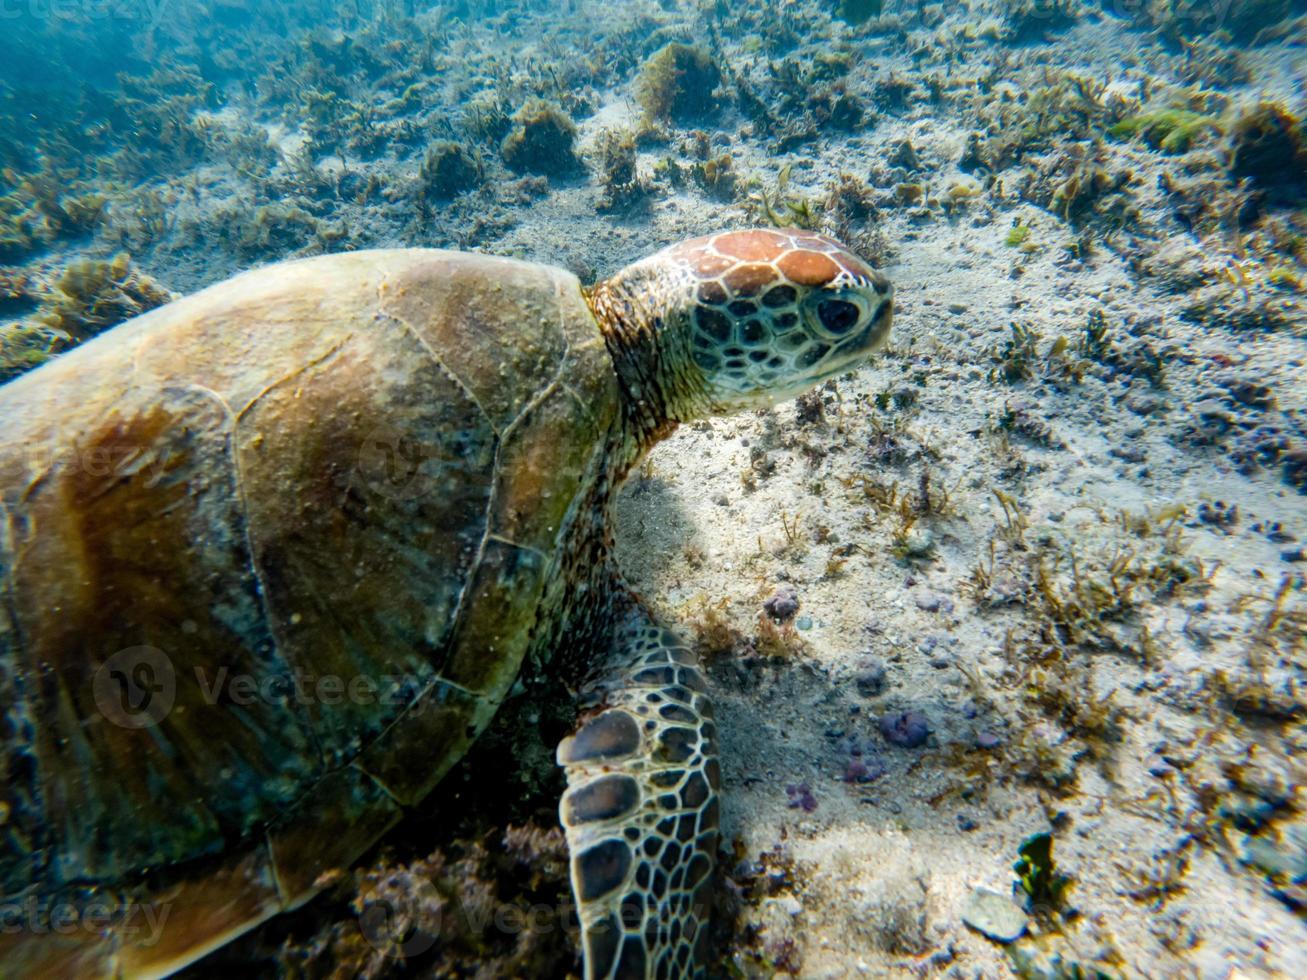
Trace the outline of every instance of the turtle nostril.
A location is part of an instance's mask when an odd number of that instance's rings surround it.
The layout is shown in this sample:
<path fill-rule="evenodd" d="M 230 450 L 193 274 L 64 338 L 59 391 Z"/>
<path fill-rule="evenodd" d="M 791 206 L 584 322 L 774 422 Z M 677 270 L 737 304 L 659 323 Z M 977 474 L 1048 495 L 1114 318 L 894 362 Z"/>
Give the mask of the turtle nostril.
<path fill-rule="evenodd" d="M 861 315 L 859 308 L 853 304 L 842 300 L 828 299 L 820 302 L 818 306 L 818 314 L 823 326 L 833 334 L 841 334 L 847 331 L 857 323 Z"/>

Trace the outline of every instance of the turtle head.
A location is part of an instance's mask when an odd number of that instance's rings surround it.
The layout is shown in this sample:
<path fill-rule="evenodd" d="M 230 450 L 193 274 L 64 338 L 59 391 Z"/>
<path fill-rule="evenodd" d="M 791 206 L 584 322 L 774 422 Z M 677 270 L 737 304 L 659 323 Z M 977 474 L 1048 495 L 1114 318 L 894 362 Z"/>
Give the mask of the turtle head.
<path fill-rule="evenodd" d="M 609 340 L 626 386 L 657 395 L 664 418 L 675 420 L 768 405 L 796 396 L 816 384 L 854 366 L 886 342 L 893 317 L 892 288 L 888 280 L 838 242 L 810 231 L 758 229 L 720 234 L 679 243 L 630 266 L 594 288 L 592 304 Z"/>

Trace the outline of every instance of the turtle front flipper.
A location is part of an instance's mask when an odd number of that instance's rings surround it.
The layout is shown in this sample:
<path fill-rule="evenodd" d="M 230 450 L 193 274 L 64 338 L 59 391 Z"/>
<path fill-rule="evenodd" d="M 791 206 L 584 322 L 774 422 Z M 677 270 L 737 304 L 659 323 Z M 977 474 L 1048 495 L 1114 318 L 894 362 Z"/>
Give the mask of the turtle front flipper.
<path fill-rule="evenodd" d="M 571 858 L 571 881 L 582 930 L 586 980 L 701 976 L 704 972 L 708 940 L 709 894 L 718 836 L 718 792 L 720 778 L 712 711 L 696 656 L 676 634 L 658 625 L 638 606 L 616 628 L 612 655 L 588 693 L 597 698 L 597 707 L 558 748 L 558 761 L 566 770 L 568 786 L 559 807 Z"/>

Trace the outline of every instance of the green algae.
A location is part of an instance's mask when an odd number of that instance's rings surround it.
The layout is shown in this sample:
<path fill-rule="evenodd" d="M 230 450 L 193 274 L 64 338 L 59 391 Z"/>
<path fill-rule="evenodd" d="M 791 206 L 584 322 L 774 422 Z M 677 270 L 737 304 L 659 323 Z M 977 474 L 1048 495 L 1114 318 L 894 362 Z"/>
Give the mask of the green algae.
<path fill-rule="evenodd" d="M 1221 133 L 1221 123 L 1213 117 L 1189 110 L 1178 108 L 1168 108 L 1144 113 L 1124 119 L 1109 128 L 1109 135 L 1120 138 L 1142 137 L 1148 145 L 1165 153 L 1176 154 L 1188 151 L 1197 139 L 1206 133 Z"/>

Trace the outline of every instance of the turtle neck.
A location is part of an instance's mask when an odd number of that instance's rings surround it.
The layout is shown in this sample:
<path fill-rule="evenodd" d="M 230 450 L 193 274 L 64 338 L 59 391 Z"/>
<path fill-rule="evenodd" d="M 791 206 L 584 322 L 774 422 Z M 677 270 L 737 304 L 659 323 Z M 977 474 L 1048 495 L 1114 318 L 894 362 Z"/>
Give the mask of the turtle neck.
<path fill-rule="evenodd" d="M 679 423 L 708 415 L 712 406 L 701 374 L 690 356 L 690 335 L 685 321 L 686 303 L 657 270 L 646 269 L 641 262 L 590 288 L 585 297 L 601 330 L 615 367 L 623 393 L 623 412 L 628 432 L 638 445 L 637 457 L 670 434 Z"/>

